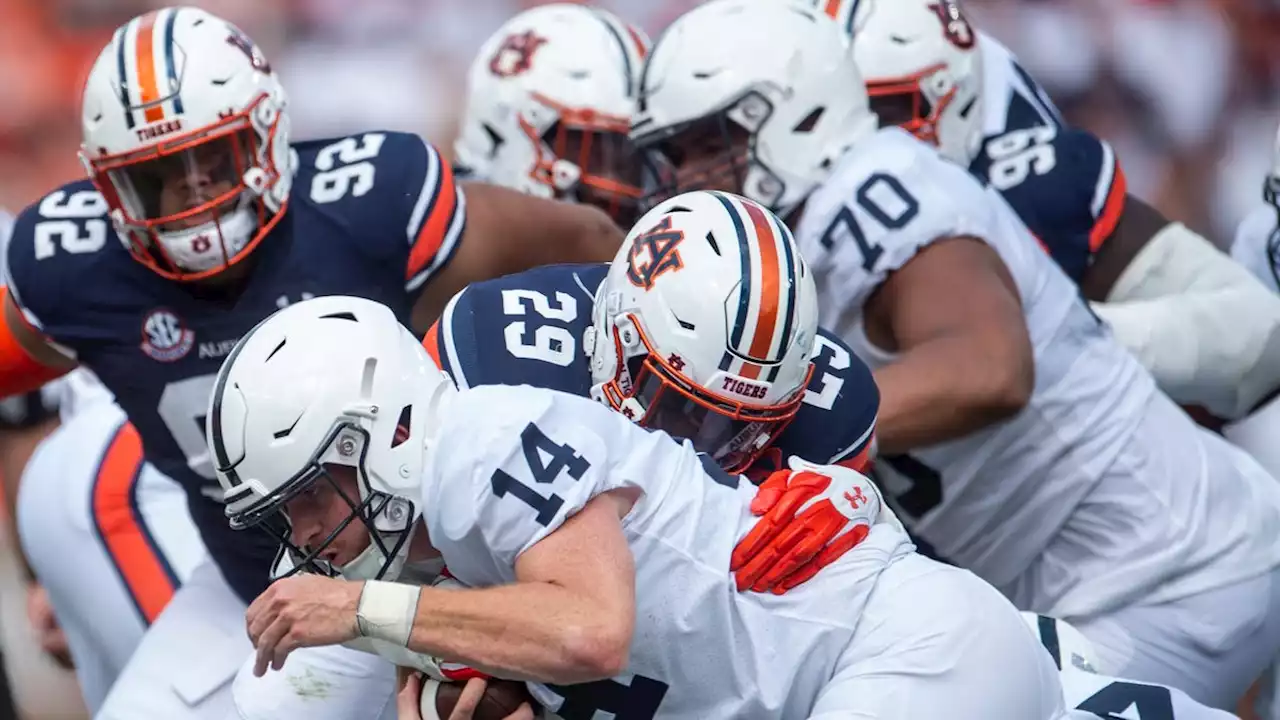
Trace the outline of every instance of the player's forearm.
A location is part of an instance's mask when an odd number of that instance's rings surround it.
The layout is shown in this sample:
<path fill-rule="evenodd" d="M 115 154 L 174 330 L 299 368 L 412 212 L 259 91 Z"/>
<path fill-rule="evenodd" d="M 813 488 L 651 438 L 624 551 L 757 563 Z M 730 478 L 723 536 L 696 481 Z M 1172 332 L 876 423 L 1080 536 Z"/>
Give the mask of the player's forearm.
<path fill-rule="evenodd" d="M 423 588 L 408 645 L 409 649 L 459 662 L 500 677 L 563 684 L 587 682 L 615 676 L 625 668 L 634 617 L 621 620 L 592 600 L 562 587 L 548 583 L 524 582 L 482 589 L 455 589 Z"/>
<path fill-rule="evenodd" d="M 1012 347 L 1003 350 L 981 339 L 959 336 L 931 341 L 910 349 L 896 361 L 875 371 L 874 376 L 882 395 L 876 433 L 880 455 L 896 454 L 960 437 L 1008 418 L 1020 411 L 1029 400 L 1034 383 L 1034 366 L 1028 350 Z"/>

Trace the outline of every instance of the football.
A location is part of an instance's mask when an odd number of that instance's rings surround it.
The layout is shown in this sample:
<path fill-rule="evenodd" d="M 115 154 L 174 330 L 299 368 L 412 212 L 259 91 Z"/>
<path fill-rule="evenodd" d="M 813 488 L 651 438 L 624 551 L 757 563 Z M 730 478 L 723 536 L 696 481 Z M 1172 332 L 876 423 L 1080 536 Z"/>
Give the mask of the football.
<path fill-rule="evenodd" d="M 474 720 L 501 720 L 517 710 L 526 701 L 535 711 L 538 706 L 523 682 L 490 679 L 473 716 Z M 420 707 L 423 720 L 448 720 L 461 695 L 466 682 L 441 682 L 428 678 L 424 678 Z"/>

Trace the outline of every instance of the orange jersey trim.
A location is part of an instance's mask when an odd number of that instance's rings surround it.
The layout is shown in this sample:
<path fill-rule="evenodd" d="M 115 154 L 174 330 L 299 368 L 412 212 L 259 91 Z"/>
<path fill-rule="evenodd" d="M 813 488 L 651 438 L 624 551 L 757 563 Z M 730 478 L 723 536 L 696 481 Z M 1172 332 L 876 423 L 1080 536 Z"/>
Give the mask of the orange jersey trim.
<path fill-rule="evenodd" d="M 1089 245 L 1091 252 L 1097 252 L 1101 246 L 1114 232 L 1119 223 L 1122 216 L 1127 196 L 1127 183 L 1126 178 L 1120 166 L 1116 162 L 1114 178 L 1102 211 L 1096 220 L 1089 237 Z"/>
<path fill-rule="evenodd" d="M 165 608 L 177 589 L 177 580 L 140 514 L 137 501 L 137 485 L 144 463 L 141 440 L 135 428 L 126 422 L 117 429 L 100 462 L 93 486 L 91 508 L 98 536 L 145 623 L 149 626 Z"/>
<path fill-rule="evenodd" d="M 440 357 L 439 342 L 439 333 L 440 321 L 437 320 L 428 330 L 425 335 L 422 343 L 424 348 L 431 359 L 439 369 L 443 370 L 444 366 L 441 361 Z"/>
<path fill-rule="evenodd" d="M 430 151 L 431 161 L 439 165 L 438 180 L 426 212 L 426 216 L 411 248 L 406 273 L 406 280 L 411 280 L 422 272 L 433 262 L 445 243 L 458 207 L 458 191 L 452 169 L 440 157 L 438 153 Z"/>

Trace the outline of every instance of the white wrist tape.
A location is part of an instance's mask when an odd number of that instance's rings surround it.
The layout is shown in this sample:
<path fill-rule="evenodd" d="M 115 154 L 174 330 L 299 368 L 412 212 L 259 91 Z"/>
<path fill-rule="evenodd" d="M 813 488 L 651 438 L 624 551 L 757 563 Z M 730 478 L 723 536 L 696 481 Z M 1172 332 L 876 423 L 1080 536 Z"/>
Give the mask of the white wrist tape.
<path fill-rule="evenodd" d="M 372 580 L 366 581 L 359 600 L 357 611 L 357 627 L 361 636 L 383 640 L 407 648 L 414 622 L 421 587 L 399 583 Z"/>

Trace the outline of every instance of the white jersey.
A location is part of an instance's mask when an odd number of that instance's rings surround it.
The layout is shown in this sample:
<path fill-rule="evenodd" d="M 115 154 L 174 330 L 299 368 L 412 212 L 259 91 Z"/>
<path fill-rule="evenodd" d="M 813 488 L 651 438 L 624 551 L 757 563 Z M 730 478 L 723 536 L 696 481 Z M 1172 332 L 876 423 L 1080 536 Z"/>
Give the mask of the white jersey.
<path fill-rule="evenodd" d="M 1233 473 L 1235 462 L 1219 463 L 1197 430 L 1155 387 L 1150 375 L 1116 342 L 1080 299 L 1076 288 L 1039 247 L 1002 198 L 908 134 L 895 128 L 883 130 L 853 149 L 809 200 L 796 238 L 818 284 L 820 324 L 840 336 L 874 369 L 897 359 L 871 344 L 863 329 L 862 304 L 888 276 L 937 239 L 968 235 L 986 241 L 1000 256 L 1017 286 L 1034 353 L 1035 384 L 1028 406 L 1015 417 L 957 439 L 877 462 L 877 474 L 889 500 L 939 554 L 975 572 L 1006 592 L 1021 608 L 1064 617 L 1096 613 L 1143 597 L 1171 599 L 1266 572 L 1273 550 L 1248 535 L 1271 527 L 1261 520 L 1248 531 L 1232 530 L 1214 518 L 1239 512 L 1253 517 L 1250 502 L 1275 516 L 1272 499 L 1250 495 L 1260 491 L 1237 476 L 1215 488 L 1216 473 Z M 1249 544 L 1248 563 L 1226 563 L 1184 582 L 1185 575 Z M 1186 448 L 1185 468 L 1168 466 L 1164 444 Z M 1051 542 L 1058 542 L 1051 557 L 1042 557 Z"/>
<path fill-rule="evenodd" d="M 1009 604 L 970 574 L 917 556 L 896 519 L 888 511 L 865 541 L 809 582 L 784 595 L 737 593 L 728 566 L 732 548 L 754 522 L 748 507 L 756 489 L 741 477 L 730 477 L 689 445 L 643 428 L 587 399 L 529 387 L 488 386 L 458 392 L 439 413 L 448 419 L 430 442 L 438 448 L 424 472 L 423 507 L 429 534 L 453 575 L 462 583 L 481 588 L 515 581 L 515 560 L 598 494 L 623 487 L 639 488 L 643 495 L 622 523 L 636 566 L 636 623 L 627 673 L 615 679 L 567 687 L 530 685 L 538 700 L 568 720 L 609 712 L 637 719 L 800 718 L 832 713 L 862 717 L 1055 717 L 1062 705 L 1052 665 Z"/>

